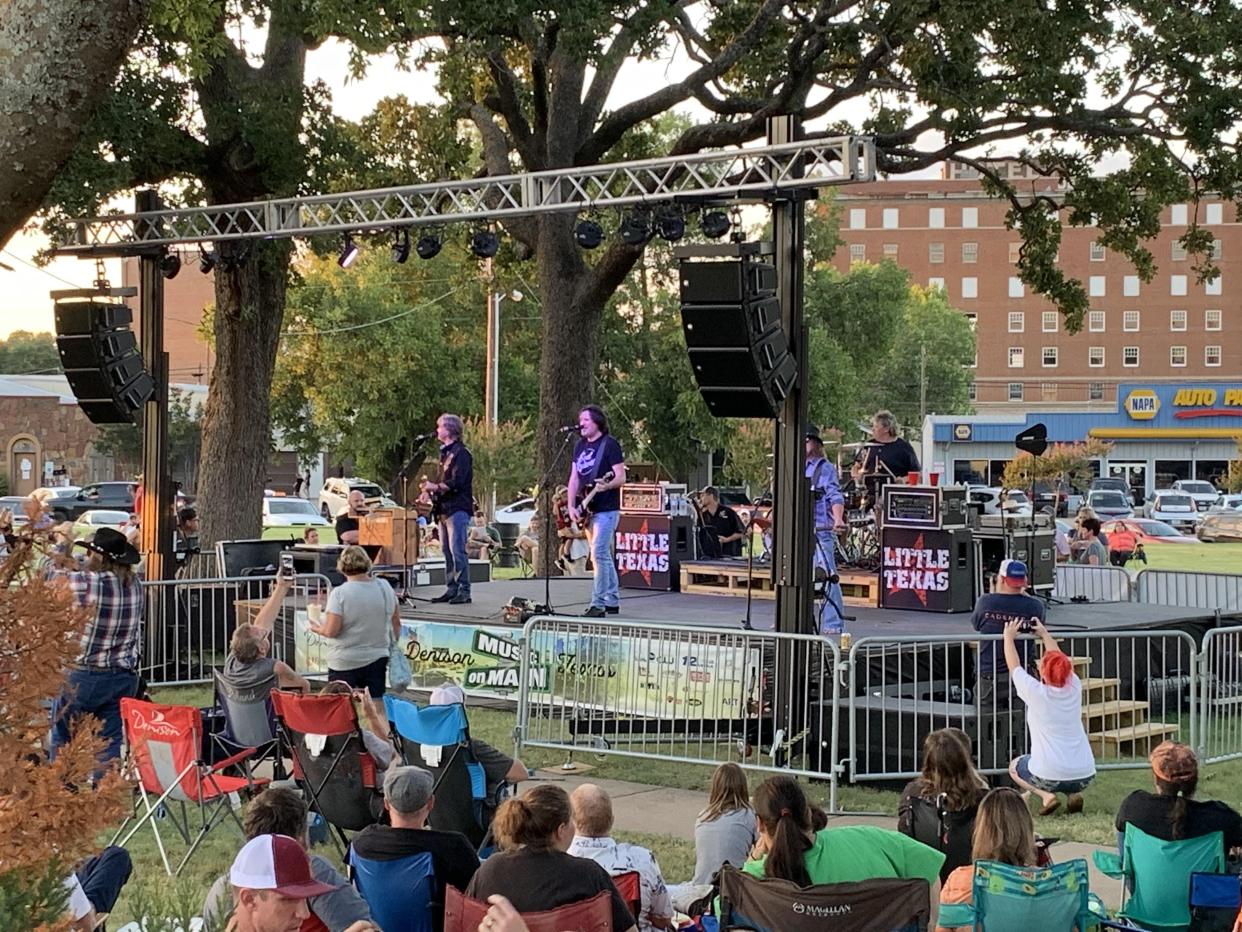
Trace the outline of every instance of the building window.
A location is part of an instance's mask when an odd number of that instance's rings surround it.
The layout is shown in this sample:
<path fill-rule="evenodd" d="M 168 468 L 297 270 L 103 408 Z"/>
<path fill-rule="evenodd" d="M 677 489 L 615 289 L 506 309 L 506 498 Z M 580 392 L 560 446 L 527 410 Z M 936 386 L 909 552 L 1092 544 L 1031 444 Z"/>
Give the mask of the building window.
<path fill-rule="evenodd" d="M 1055 368 L 1058 363 L 1058 348 L 1054 346 L 1052 347 L 1042 347 L 1042 366 L 1046 368 Z"/>
<path fill-rule="evenodd" d="M 1205 311 L 1205 330 L 1210 331 L 1218 331 L 1222 329 L 1222 311 L 1218 309 L 1210 309 Z"/>
<path fill-rule="evenodd" d="M 1041 384 L 1041 400 L 1045 402 L 1055 402 L 1057 399 L 1057 383 L 1045 382 Z"/>
<path fill-rule="evenodd" d="M 1140 328 L 1140 312 L 1137 310 L 1128 310 L 1123 313 L 1123 331 L 1130 332 L 1137 332 Z"/>
<path fill-rule="evenodd" d="M 1123 277 L 1123 296 L 1130 297 L 1136 297 L 1140 295 L 1140 278 L 1136 275 L 1128 275 Z"/>
<path fill-rule="evenodd" d="M 942 264 L 944 261 L 945 250 L 943 242 L 931 242 L 928 246 L 928 258 L 929 264 Z"/>
<path fill-rule="evenodd" d="M 1170 294 L 1174 296 L 1185 296 L 1187 293 L 1187 276 L 1183 275 L 1172 275 L 1170 278 Z"/>
<path fill-rule="evenodd" d="M 977 278 L 973 277 L 963 277 L 961 280 L 961 294 L 964 299 L 972 299 L 977 297 Z"/>
<path fill-rule="evenodd" d="M 894 243 L 886 243 L 883 247 L 883 255 L 887 258 L 896 259 L 898 255 L 898 244 Z"/>
<path fill-rule="evenodd" d="M 962 207 L 961 228 L 976 228 L 978 225 L 978 208 L 974 207 Z"/>
<path fill-rule="evenodd" d="M 898 220 L 899 216 L 897 208 L 884 208 L 882 214 L 882 224 L 884 229 L 897 229 L 899 225 Z"/>
<path fill-rule="evenodd" d="M 1025 288 L 1024 284 L 1020 278 L 1015 276 L 1008 277 L 1008 296 L 1011 298 L 1023 298 L 1025 293 Z"/>
<path fill-rule="evenodd" d="M 962 244 L 962 262 L 965 264 L 972 264 L 977 263 L 978 255 L 978 244 L 974 242 L 967 242 Z"/>
<path fill-rule="evenodd" d="M 1106 281 L 1105 276 L 1090 276 L 1089 281 L 1089 295 L 1093 297 L 1103 297 L 1106 293 Z"/>
<path fill-rule="evenodd" d="M 928 227 L 932 229 L 940 229 L 945 227 L 945 208 L 941 207 L 929 207 Z"/>
<path fill-rule="evenodd" d="M 1008 400 L 1012 402 L 1019 402 L 1023 401 L 1023 383 L 1019 382 L 1010 382 L 1008 385 Z"/>
<path fill-rule="evenodd" d="M 1187 351 L 1185 345 L 1181 346 L 1170 346 L 1170 365 L 1173 367 L 1185 367 L 1187 363 Z"/>
<path fill-rule="evenodd" d="M 1217 225 L 1223 223 L 1223 204 L 1219 203 L 1210 203 L 1206 205 L 1205 219 L 1205 223 L 1209 225 Z"/>
<path fill-rule="evenodd" d="M 1088 326 L 1089 332 L 1104 332 L 1106 324 L 1105 311 L 1101 310 L 1092 310 L 1088 312 Z"/>
<path fill-rule="evenodd" d="M 1210 256 L 1212 260 L 1220 260 L 1222 257 L 1222 241 L 1219 239 L 1214 239 L 1211 247 Z"/>
<path fill-rule="evenodd" d="M 1170 223 L 1173 225 L 1187 225 L 1188 221 L 1188 205 L 1184 204 L 1176 204 L 1171 206 L 1171 214 Z"/>
<path fill-rule="evenodd" d="M 1104 246 L 1096 242 L 1091 242 L 1089 249 L 1089 257 L 1091 262 L 1104 262 L 1106 258 L 1106 251 Z"/>
<path fill-rule="evenodd" d="M 1056 311 L 1045 311 L 1041 313 L 1042 332 L 1057 332 L 1059 323 L 1060 314 Z"/>
<path fill-rule="evenodd" d="M 938 289 L 944 292 L 945 288 L 945 281 L 943 277 L 929 277 L 928 284 L 928 289 Z"/>
<path fill-rule="evenodd" d="M 857 243 L 849 245 L 850 262 L 861 262 L 865 261 L 866 255 L 866 248 L 865 244 Z"/>
<path fill-rule="evenodd" d="M 1205 282 L 1205 294 L 1211 296 L 1220 296 L 1222 293 L 1222 281 L 1223 275 L 1218 274 L 1215 278 L 1209 281 Z"/>
<path fill-rule="evenodd" d="M 1021 243 L 1012 242 L 1008 244 L 1008 260 L 1010 264 L 1015 264 L 1019 262 L 1021 257 Z"/>
<path fill-rule="evenodd" d="M 1184 244 L 1179 240 L 1173 240 L 1171 246 L 1171 261 L 1186 261 L 1188 252 Z"/>
<path fill-rule="evenodd" d="M 1127 346 L 1123 348 L 1123 366 L 1128 367 L 1138 367 L 1140 358 L 1139 347 L 1135 346 Z"/>
<path fill-rule="evenodd" d="M 1183 331 L 1187 330 L 1187 312 L 1184 310 L 1170 310 L 1170 331 Z"/>
<path fill-rule="evenodd" d="M 849 214 L 850 224 L 850 229 L 866 229 L 866 208 L 851 208 Z"/>
<path fill-rule="evenodd" d="M 1204 365 L 1210 367 L 1220 367 L 1222 355 L 1220 345 L 1207 345 L 1204 351 Z"/>
<path fill-rule="evenodd" d="M 1024 368 L 1024 349 L 1021 347 L 1010 347 L 1008 351 L 1008 368 Z"/>
<path fill-rule="evenodd" d="M 1013 333 L 1020 333 L 1024 332 L 1024 312 L 1020 311 L 1010 311 L 1008 315 L 1008 332 Z"/>
<path fill-rule="evenodd" d="M 977 386 L 975 382 L 971 381 L 968 386 L 968 400 L 972 402 L 977 401 Z"/>
<path fill-rule="evenodd" d="M 1104 394 L 1104 386 L 1102 382 L 1091 382 L 1088 386 L 1088 401 L 1099 401 L 1103 400 Z"/>
<path fill-rule="evenodd" d="M 1088 352 L 1088 363 L 1091 368 L 1099 368 L 1105 366 L 1105 347 L 1099 346 L 1091 346 Z"/>

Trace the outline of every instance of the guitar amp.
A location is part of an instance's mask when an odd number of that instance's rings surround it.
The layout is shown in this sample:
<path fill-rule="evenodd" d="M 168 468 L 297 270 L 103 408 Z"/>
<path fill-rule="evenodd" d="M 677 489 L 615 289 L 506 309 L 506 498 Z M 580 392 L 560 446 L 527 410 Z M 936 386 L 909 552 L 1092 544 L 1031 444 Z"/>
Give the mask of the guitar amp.
<path fill-rule="evenodd" d="M 665 489 L 661 484 L 627 483 L 620 488 L 620 511 L 626 514 L 665 514 L 668 510 L 667 494 Z"/>

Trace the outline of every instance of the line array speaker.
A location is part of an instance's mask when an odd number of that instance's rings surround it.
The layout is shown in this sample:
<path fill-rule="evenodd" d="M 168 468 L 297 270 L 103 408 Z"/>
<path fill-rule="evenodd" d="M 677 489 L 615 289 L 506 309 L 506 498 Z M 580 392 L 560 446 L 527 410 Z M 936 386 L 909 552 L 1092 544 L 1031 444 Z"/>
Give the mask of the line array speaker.
<path fill-rule="evenodd" d="M 81 409 L 93 423 L 132 423 L 134 414 L 152 395 L 155 387 L 153 379 L 145 370 L 133 332 L 129 329 L 133 314 L 128 307 L 87 300 L 57 302 L 54 311 L 58 351 L 64 373 Z"/>

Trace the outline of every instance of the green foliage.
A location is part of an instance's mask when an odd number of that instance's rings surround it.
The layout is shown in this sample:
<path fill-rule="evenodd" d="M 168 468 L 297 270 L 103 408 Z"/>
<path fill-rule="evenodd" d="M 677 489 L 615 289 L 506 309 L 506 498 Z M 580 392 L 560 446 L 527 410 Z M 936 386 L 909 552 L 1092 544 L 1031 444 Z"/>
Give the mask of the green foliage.
<path fill-rule="evenodd" d="M 39 332 L 35 333 L 19 330 L 11 333 L 7 339 L 0 341 L 0 373 L 9 374 L 45 374 L 60 373 L 61 365 L 54 335 L 48 332 Z"/>
<path fill-rule="evenodd" d="M 538 478 L 534 456 L 533 433 L 529 421 L 501 422 L 496 425 L 489 425 L 481 418 L 466 419 L 464 439 L 472 455 L 474 488 L 475 497 L 481 502 L 489 501 L 494 488 L 498 503 L 508 502 L 533 485 Z"/>
<path fill-rule="evenodd" d="M 745 485 L 753 497 L 772 487 L 772 457 L 775 423 L 769 420 L 745 420 L 739 422 L 726 447 L 726 461 L 721 473 L 724 483 Z"/>
<path fill-rule="evenodd" d="M 1226 491 L 1229 493 L 1235 493 L 1242 492 L 1242 436 L 1234 438 L 1238 448 L 1239 458 L 1234 460 L 1230 461 L 1226 478 Z"/>

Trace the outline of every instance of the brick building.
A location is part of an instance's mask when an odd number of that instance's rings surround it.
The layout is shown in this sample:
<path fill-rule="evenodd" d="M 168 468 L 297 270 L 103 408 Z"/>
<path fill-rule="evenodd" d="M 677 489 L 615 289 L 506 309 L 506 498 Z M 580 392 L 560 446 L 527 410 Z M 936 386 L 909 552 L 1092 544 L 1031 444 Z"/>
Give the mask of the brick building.
<path fill-rule="evenodd" d="M 198 266 L 198 252 L 193 250 L 181 250 L 182 268 L 175 278 L 164 281 L 165 321 L 165 348 L 169 356 L 169 375 L 172 382 L 208 384 L 214 357 L 211 346 L 200 334 L 204 310 L 215 302 L 214 275 L 200 273 Z M 122 263 L 122 286 L 140 287 L 138 259 L 130 258 Z M 134 312 L 133 331 L 140 334 L 140 302 L 134 300 L 129 303 Z"/>
<path fill-rule="evenodd" d="M 1199 203 L 1197 221 L 1214 234 L 1221 276 L 1211 283 L 1197 283 L 1191 260 L 1176 241 L 1186 230 L 1192 204 L 1174 205 L 1163 212 L 1161 233 L 1147 244 L 1158 266 L 1152 282 L 1142 282 L 1129 261 L 1096 244 L 1093 227 L 1065 227 L 1059 257 L 1062 268 L 1089 289 L 1090 310 L 1081 332 L 1070 336 L 1060 315 L 1045 298 L 1034 294 L 1017 277 L 1019 236 L 1004 226 L 1007 203 L 985 196 L 971 169 L 956 165 L 941 179 L 907 179 L 844 187 L 838 193 L 843 244 L 831 261 L 843 271 L 854 261 L 878 262 L 888 257 L 910 271 L 914 283 L 943 287 L 950 303 L 970 317 L 976 328 L 977 344 L 973 398 L 979 412 L 1047 409 L 1112 412 L 1118 404 L 1117 387 L 1121 382 L 1176 383 L 1229 378 L 1242 371 L 1242 316 L 1233 303 L 1242 284 L 1242 233 L 1233 204 L 1212 198 Z M 1052 180 L 1037 178 L 1018 163 L 1009 163 L 1009 177 L 1020 181 L 1019 190 L 1060 196 L 1062 190 Z"/>

